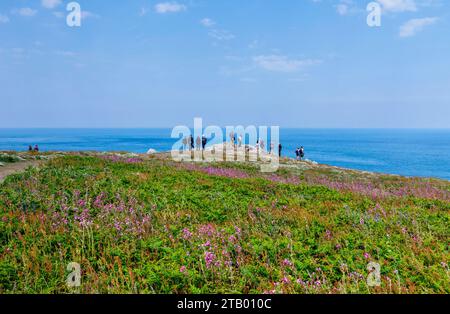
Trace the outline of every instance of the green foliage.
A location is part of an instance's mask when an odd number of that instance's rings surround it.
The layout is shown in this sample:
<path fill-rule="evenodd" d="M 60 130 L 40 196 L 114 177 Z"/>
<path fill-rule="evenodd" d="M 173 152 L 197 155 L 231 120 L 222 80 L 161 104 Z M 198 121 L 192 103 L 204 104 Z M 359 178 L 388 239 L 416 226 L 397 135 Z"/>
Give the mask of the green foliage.
<path fill-rule="evenodd" d="M 71 155 L 49 160 L 40 170 L 30 168 L 24 173 L 8 177 L 0 186 L 0 293 L 73 293 L 65 284 L 67 263 L 78 262 L 82 270 L 82 286 L 76 291 L 86 293 L 403 293 L 449 293 L 448 244 L 449 209 L 448 184 L 440 181 L 427 183 L 427 189 L 420 189 L 422 183 L 402 178 L 395 180 L 382 176 L 373 177 L 370 182 L 383 197 L 373 197 L 362 186 L 363 179 L 354 174 L 328 172 L 322 169 L 300 171 L 283 168 L 274 176 L 262 175 L 253 164 L 226 163 L 189 167 L 164 159 L 140 160 Z M 381 287 L 367 287 L 367 264 L 371 261 L 381 264 Z"/>

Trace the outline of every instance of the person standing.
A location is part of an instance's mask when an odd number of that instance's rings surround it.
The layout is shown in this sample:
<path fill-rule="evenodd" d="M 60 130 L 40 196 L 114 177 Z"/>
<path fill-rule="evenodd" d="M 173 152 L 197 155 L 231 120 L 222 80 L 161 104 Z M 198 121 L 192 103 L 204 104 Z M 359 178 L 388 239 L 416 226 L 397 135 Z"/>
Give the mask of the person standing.
<path fill-rule="evenodd" d="M 39 148 L 37 144 L 36 144 L 34 148 L 35 153 L 36 152 L 39 152 Z"/>
<path fill-rule="evenodd" d="M 30 152 L 34 151 L 33 150 L 32 145 L 29 145 L 28 150 Z"/>
<path fill-rule="evenodd" d="M 281 157 L 282 149 L 282 145 L 283 144 L 279 143 L 278 148 L 279 153 L 279 157 Z"/>
<path fill-rule="evenodd" d="M 204 151 L 207 143 L 207 139 L 203 134 L 202 139 L 202 148 Z"/>
<path fill-rule="evenodd" d="M 194 150 L 194 139 L 192 133 L 190 136 L 190 150 Z"/>
<path fill-rule="evenodd" d="M 299 154 L 300 160 L 303 160 L 304 156 L 305 156 L 304 147 L 302 146 L 299 151 Z"/>
<path fill-rule="evenodd" d="M 196 150 L 198 150 L 198 152 L 201 148 L 202 141 L 199 135 L 196 140 Z"/>
<path fill-rule="evenodd" d="M 295 152 L 296 156 L 296 160 L 299 160 L 300 156 L 300 148 L 297 148 Z"/>

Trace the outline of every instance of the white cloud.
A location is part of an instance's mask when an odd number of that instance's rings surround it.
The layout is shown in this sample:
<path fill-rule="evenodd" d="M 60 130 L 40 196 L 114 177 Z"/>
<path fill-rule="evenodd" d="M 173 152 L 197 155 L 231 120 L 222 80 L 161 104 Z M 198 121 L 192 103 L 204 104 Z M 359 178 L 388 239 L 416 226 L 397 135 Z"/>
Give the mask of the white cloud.
<path fill-rule="evenodd" d="M 1 14 L 0 15 L 0 23 L 8 23 L 9 21 L 9 20 L 8 16 Z"/>
<path fill-rule="evenodd" d="M 41 0 L 41 3 L 43 7 L 50 9 L 52 9 L 56 7 L 61 4 L 61 0 Z"/>
<path fill-rule="evenodd" d="M 340 0 L 338 4 L 336 5 L 335 6 L 337 13 L 342 16 L 359 14 L 363 12 L 365 15 L 366 13 L 365 8 L 364 6 L 364 10 L 358 6 L 357 2 L 353 0 Z"/>
<path fill-rule="evenodd" d="M 159 3 L 155 5 L 155 11 L 160 14 L 170 13 L 174 13 L 184 11 L 188 8 L 185 5 L 177 3 L 178 2 L 165 2 L 163 3 Z"/>
<path fill-rule="evenodd" d="M 425 26 L 431 25 L 437 22 L 439 18 L 433 17 L 428 17 L 426 18 L 412 19 L 408 21 L 400 27 L 399 36 L 402 37 L 410 37 L 414 36 L 417 32 L 421 31 Z"/>
<path fill-rule="evenodd" d="M 28 7 L 24 7 L 26 8 L 21 8 L 17 10 L 14 10 L 14 12 L 22 16 L 29 17 L 36 15 L 37 11 L 38 10 L 34 10 Z"/>
<path fill-rule="evenodd" d="M 413 11 L 411 12 L 417 11 L 417 6 L 415 0 L 377 0 L 382 6 L 383 10 L 387 12 L 398 12 Z"/>
<path fill-rule="evenodd" d="M 259 67 L 269 71 L 280 72 L 296 72 L 305 67 L 315 65 L 321 63 L 321 60 L 305 59 L 291 59 L 286 56 L 278 55 L 260 55 L 262 56 L 257 56 L 252 59 Z"/>
<path fill-rule="evenodd" d="M 215 25 L 216 24 L 212 19 L 208 18 L 203 18 L 200 22 L 203 26 L 207 27 L 211 27 Z"/>
<path fill-rule="evenodd" d="M 210 37 L 214 38 L 214 39 L 222 41 L 227 40 L 231 40 L 235 38 L 235 36 L 231 33 L 225 30 L 212 29 L 209 33 L 208 33 Z"/>

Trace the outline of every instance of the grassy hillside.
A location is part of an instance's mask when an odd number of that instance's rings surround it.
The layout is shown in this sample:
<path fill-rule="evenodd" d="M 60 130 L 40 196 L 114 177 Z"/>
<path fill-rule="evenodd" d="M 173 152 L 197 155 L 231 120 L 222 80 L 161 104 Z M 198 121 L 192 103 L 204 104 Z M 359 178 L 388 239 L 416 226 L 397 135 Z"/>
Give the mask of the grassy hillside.
<path fill-rule="evenodd" d="M 287 161 L 276 174 L 261 174 L 255 165 L 233 163 L 211 164 L 176 163 L 162 156 L 145 157 L 95 156 L 91 154 L 73 154 L 52 158 L 38 170 L 30 167 L 26 172 L 9 176 L 0 186 L 0 293 L 72 293 L 66 284 L 68 262 L 78 262 L 82 270 L 82 286 L 73 291 L 87 293 L 449 293 L 449 233 L 450 183 L 445 181 L 377 175 L 310 164 Z M 381 287 L 369 287 L 366 282 L 368 262 L 381 264 Z"/>

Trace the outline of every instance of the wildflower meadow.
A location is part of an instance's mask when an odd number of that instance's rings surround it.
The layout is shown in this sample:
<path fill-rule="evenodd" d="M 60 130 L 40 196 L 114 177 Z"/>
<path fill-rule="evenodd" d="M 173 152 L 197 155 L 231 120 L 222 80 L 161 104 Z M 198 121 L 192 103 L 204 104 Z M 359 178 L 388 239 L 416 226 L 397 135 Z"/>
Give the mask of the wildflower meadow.
<path fill-rule="evenodd" d="M 163 156 L 128 156 L 66 153 L 50 159 L 37 168 L 28 168 L 25 172 L 9 176 L 0 186 L 0 293 L 222 293 L 267 294 L 424 293 L 450 293 L 449 252 L 449 238 L 450 182 L 440 180 L 396 177 L 317 167 L 305 167 L 306 163 L 284 163 L 276 173 L 260 173 L 257 165 L 246 163 L 180 163 Z M 79 263 L 81 270 L 81 286 L 67 287 L 68 263 Z M 367 280 L 370 273 L 369 262 L 380 265 L 378 285 L 368 285 Z"/>

